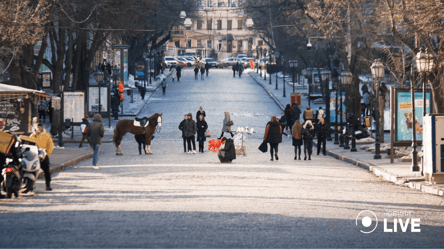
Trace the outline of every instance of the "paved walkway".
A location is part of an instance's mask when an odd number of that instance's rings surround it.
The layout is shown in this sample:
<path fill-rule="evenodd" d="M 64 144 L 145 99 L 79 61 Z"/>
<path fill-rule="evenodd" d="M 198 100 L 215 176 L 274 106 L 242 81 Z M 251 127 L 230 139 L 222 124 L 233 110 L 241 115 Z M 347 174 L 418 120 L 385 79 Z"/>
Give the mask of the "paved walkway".
<path fill-rule="evenodd" d="M 336 158 L 350 163 L 369 170 L 374 174 L 381 177 L 386 180 L 397 184 L 420 190 L 420 191 L 435 195 L 444 196 L 444 184 L 431 184 L 425 181 L 423 177 L 414 172 L 411 171 L 411 163 L 401 162 L 395 160 L 395 163 L 391 164 L 390 159 L 385 153 L 382 153 L 382 159 L 378 160 L 373 159 L 374 154 L 365 150 L 361 149 L 362 145 L 357 145 L 358 152 L 350 152 L 350 150 L 345 150 L 337 145 L 335 145 L 333 141 L 327 141 L 327 154 Z M 283 97 L 283 79 L 281 75 L 279 75 L 277 82 L 278 89 L 276 89 L 276 77 L 273 73 L 271 80 L 271 84 L 269 84 L 270 75 L 267 74 L 267 79 L 265 80 L 255 70 L 248 70 L 247 73 L 259 84 L 267 91 L 270 96 L 283 111 L 285 106 L 290 103 L 290 95 L 293 87 L 286 78 L 286 97 Z M 306 96 L 302 95 L 302 101 L 301 110 L 304 110 L 308 104 L 308 100 Z M 312 102 L 311 107 L 314 110 L 318 109 L 321 105 L 325 111 L 325 104 L 318 104 Z M 300 89 L 295 92 L 306 92 L 306 90 Z M 390 138 L 385 137 L 386 141 L 388 142 Z"/>

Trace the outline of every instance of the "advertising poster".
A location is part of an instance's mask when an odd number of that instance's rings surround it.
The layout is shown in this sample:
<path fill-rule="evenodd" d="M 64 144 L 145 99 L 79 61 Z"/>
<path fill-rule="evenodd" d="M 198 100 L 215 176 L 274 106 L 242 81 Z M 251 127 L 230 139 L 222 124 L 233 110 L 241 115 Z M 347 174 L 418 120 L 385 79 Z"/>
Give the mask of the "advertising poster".
<path fill-rule="evenodd" d="M 416 138 L 418 142 L 422 141 L 423 135 L 423 95 L 422 91 L 415 91 L 415 110 L 416 124 L 413 124 L 412 109 L 411 96 L 411 92 L 403 91 L 397 91 L 396 96 L 396 140 L 401 141 L 412 142 L 412 129 L 416 129 Z M 426 112 L 430 114 L 431 93 L 426 91 Z"/>
<path fill-rule="evenodd" d="M 73 122 L 82 122 L 82 119 L 85 115 L 84 110 L 85 96 L 83 92 L 64 92 L 64 120 L 73 118 Z"/>
<path fill-rule="evenodd" d="M 124 79 L 127 80 L 129 79 L 128 58 L 128 49 L 124 49 Z"/>
<path fill-rule="evenodd" d="M 88 104 L 88 108 L 89 112 L 93 112 L 95 113 L 99 112 L 99 102 L 101 107 L 101 112 L 103 113 L 107 112 L 108 108 L 108 99 L 107 99 L 109 95 L 108 92 L 108 87 L 89 87 Z"/>
<path fill-rule="evenodd" d="M 340 108 L 341 96 L 342 95 L 338 94 L 338 99 L 336 99 L 336 93 L 335 91 L 331 91 L 330 94 L 330 123 L 336 123 L 336 105 L 338 105 L 338 112 L 340 112 Z M 343 101 L 342 108 L 342 123 L 345 123 L 346 121 L 346 114 L 345 116 L 346 110 L 346 106 L 344 105 L 345 99 L 345 92 L 343 92 L 342 97 L 342 103 Z"/>
<path fill-rule="evenodd" d="M 0 100 L 0 131 L 22 132 L 27 132 L 27 125 L 25 111 L 25 106 L 24 102 L 18 100 L 12 99 L 10 100 Z"/>

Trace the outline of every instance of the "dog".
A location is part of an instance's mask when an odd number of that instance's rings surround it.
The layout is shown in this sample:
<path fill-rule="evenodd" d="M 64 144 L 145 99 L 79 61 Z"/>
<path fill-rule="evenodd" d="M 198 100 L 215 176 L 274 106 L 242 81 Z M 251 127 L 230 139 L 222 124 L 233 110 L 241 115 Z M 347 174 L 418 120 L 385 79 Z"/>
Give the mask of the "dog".
<path fill-rule="evenodd" d="M 412 113 L 405 113 L 404 115 L 406 119 L 405 123 L 406 123 L 407 130 L 407 134 L 408 134 L 410 133 L 410 129 L 413 129 L 413 126 Z"/>

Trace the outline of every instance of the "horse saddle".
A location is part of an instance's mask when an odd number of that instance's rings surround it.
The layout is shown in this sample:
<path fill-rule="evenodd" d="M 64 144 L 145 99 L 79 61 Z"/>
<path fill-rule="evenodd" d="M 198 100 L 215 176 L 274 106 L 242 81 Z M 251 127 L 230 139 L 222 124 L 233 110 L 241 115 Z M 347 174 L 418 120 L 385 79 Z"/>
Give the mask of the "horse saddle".
<path fill-rule="evenodd" d="M 149 119 L 147 117 L 139 118 L 136 117 L 134 121 L 133 120 L 133 125 L 139 127 L 147 127 L 149 124 Z"/>

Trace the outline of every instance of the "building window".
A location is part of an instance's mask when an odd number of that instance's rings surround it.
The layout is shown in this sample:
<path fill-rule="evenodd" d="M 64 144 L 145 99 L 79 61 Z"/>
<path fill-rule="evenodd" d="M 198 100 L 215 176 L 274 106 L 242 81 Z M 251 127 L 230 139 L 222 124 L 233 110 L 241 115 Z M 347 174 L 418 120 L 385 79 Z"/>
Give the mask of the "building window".
<path fill-rule="evenodd" d="M 207 46 L 208 48 L 212 48 L 212 40 L 207 40 Z"/>
<path fill-rule="evenodd" d="M 222 30 L 222 20 L 217 20 L 217 28 L 218 30 Z"/>
<path fill-rule="evenodd" d="M 227 30 L 232 30 L 232 20 L 227 20 Z"/>
<path fill-rule="evenodd" d="M 197 40 L 197 47 L 202 47 L 202 40 Z"/>
<path fill-rule="evenodd" d="M 231 7 L 232 3 L 232 0 L 228 0 L 228 7 Z"/>
<path fill-rule="evenodd" d="M 180 47 L 180 40 L 176 40 L 175 42 L 174 40 L 175 46 L 176 47 Z"/>
<path fill-rule="evenodd" d="M 259 40 L 257 44 L 259 45 L 257 46 L 262 46 L 263 44 L 263 40 Z"/>
<path fill-rule="evenodd" d="M 238 7 L 241 8 L 243 4 L 243 0 L 238 0 Z"/>
<path fill-rule="evenodd" d="M 202 30 L 203 24 L 203 20 L 197 20 L 197 30 Z"/>
<path fill-rule="evenodd" d="M 219 7 L 223 7 L 224 4 L 223 4 L 222 0 L 218 0 L 217 6 Z"/>
<path fill-rule="evenodd" d="M 187 39 L 187 48 L 191 48 L 192 46 L 191 47 L 191 42 L 192 42 L 190 38 L 188 41 Z"/>
<path fill-rule="evenodd" d="M 243 26 L 243 21 L 244 20 L 240 19 L 238 21 L 238 30 L 242 30 Z"/>
<path fill-rule="evenodd" d="M 242 48 L 243 41 L 241 40 L 237 41 L 238 45 L 237 43 L 238 52 L 242 52 L 243 51 Z"/>
<path fill-rule="evenodd" d="M 212 0 L 207 0 L 207 7 L 210 8 L 212 7 Z"/>
<path fill-rule="evenodd" d="M 212 19 L 208 19 L 207 22 L 207 30 L 212 30 Z"/>

